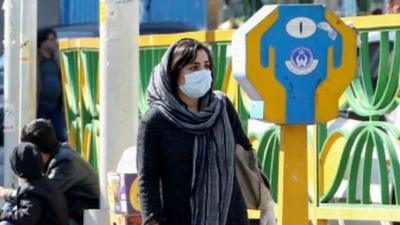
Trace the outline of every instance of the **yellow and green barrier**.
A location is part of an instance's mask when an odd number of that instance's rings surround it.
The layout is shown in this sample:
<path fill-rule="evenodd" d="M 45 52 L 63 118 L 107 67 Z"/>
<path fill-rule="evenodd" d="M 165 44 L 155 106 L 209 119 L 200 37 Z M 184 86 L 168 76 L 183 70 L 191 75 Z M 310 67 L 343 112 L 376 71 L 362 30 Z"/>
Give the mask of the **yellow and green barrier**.
<path fill-rule="evenodd" d="M 85 159 L 89 161 L 92 166 L 97 169 L 98 130 L 99 127 L 98 122 L 99 115 L 98 104 L 98 49 L 86 48 L 88 49 L 69 49 L 61 52 L 61 63 L 64 87 L 65 105 L 69 142 Z"/>
<path fill-rule="evenodd" d="M 380 32 L 379 53 L 380 58 L 379 62 L 378 77 L 375 89 L 373 86 L 373 82 L 371 70 L 371 62 L 369 58 L 369 41 L 368 36 L 371 32 L 365 31 L 359 32 L 360 44 L 359 50 L 360 52 L 360 64 L 359 75 L 352 83 L 350 88 L 346 92 L 346 98 L 351 107 L 358 115 L 372 117 L 387 114 L 394 110 L 398 105 L 398 101 L 397 97 L 398 91 L 400 60 L 400 29 L 395 29 L 391 30 L 385 30 Z M 390 44 L 389 33 L 392 33 L 394 38 L 394 45 L 393 49 L 390 49 L 389 42 Z"/>
<path fill-rule="evenodd" d="M 275 201 L 277 201 L 278 191 L 278 177 L 279 161 L 280 139 L 280 126 L 274 126 L 267 130 L 261 138 L 257 153 L 257 157 L 260 162 L 262 167 L 262 171 L 267 175 L 271 184 L 272 190 L 272 196 Z"/>
<path fill-rule="evenodd" d="M 370 69 L 368 31 L 364 31 L 360 32 L 360 64 L 359 75 L 352 83 L 346 92 L 346 98 L 351 109 L 360 116 L 370 117 L 370 121 L 362 123 L 348 134 L 341 135 L 347 140 L 345 145 L 342 149 L 342 154 L 335 180 L 327 193 L 321 199 L 322 202 L 329 202 L 337 190 L 339 184 L 343 179 L 343 173 L 350 164 L 349 184 L 347 203 L 356 203 L 355 197 L 357 192 L 356 185 L 357 181 L 362 180 L 362 193 L 361 204 L 370 204 L 371 169 L 372 153 L 377 154 L 379 164 L 380 184 L 382 204 L 390 204 L 389 185 L 390 187 L 390 179 L 394 188 L 395 200 L 394 204 L 399 204 L 400 188 L 399 177 L 398 145 L 399 133 L 395 126 L 389 123 L 376 121 L 377 116 L 383 115 L 387 115 L 397 108 L 398 100 L 400 65 L 400 30 L 394 29 L 390 31 L 385 30 L 380 32 L 379 55 L 380 56 L 377 83 L 374 89 L 372 75 Z M 334 131 L 328 138 L 328 145 L 323 149 L 322 156 L 325 157 L 330 150 L 330 140 L 336 138 L 338 131 Z M 392 49 L 389 49 L 389 32 L 394 34 L 394 44 Z M 363 161 L 363 177 L 358 179 L 359 162 Z M 389 171 L 393 171 L 393 178 L 389 179 Z"/>
<path fill-rule="evenodd" d="M 400 65 L 400 24 L 398 16 L 390 17 L 377 16 L 369 18 L 370 23 L 356 19 L 349 18 L 348 21 L 354 20 L 358 31 L 359 41 L 359 64 L 358 75 L 347 90 L 345 94 L 349 109 L 361 116 L 369 118 L 369 121 L 362 122 L 352 130 L 335 130 L 330 133 L 319 156 L 320 174 L 320 207 L 313 216 L 319 220 L 336 218 L 352 220 L 373 220 L 400 221 L 399 215 L 400 211 L 399 205 L 400 195 L 399 133 L 398 129 L 391 122 L 378 121 L 382 115 L 388 116 L 391 112 L 398 109 L 398 100 Z M 370 47 L 369 36 L 378 34 L 379 40 L 379 64 L 377 72 L 377 79 L 373 79 L 373 74 L 371 70 Z M 345 201 L 342 205 L 333 203 L 342 183 L 347 183 L 345 195 Z M 378 183 L 372 183 L 372 176 L 373 172 L 378 173 Z M 378 186 L 379 191 L 370 191 L 373 185 Z M 379 200 L 372 201 L 372 194 Z M 339 210 L 346 212 L 338 216 Z M 372 171 L 376 163 L 376 171 Z"/>
<path fill-rule="evenodd" d="M 81 139 L 81 129 L 80 106 L 79 108 L 80 99 L 79 76 L 78 78 L 79 68 L 78 51 L 73 49 L 66 51 L 62 52 L 61 57 L 61 64 L 64 95 L 65 110 L 66 118 L 68 133 L 68 137 L 70 144 L 76 148 L 80 153 Z"/>
<path fill-rule="evenodd" d="M 400 166 L 398 156 L 398 140 L 400 136 L 399 130 L 391 124 L 382 122 L 367 122 L 362 123 L 353 130 L 350 134 L 342 133 L 342 137 L 345 137 L 346 141 L 342 147 L 335 150 L 341 153 L 335 157 L 338 161 L 337 172 L 333 180 L 329 183 L 325 183 L 326 189 L 322 194 L 320 201 L 323 203 L 331 202 L 340 185 L 345 178 L 345 172 L 349 170 L 348 179 L 348 184 L 346 202 L 350 204 L 371 204 L 371 175 L 373 154 L 377 154 L 379 169 L 380 192 L 381 200 L 380 204 L 391 205 L 391 197 L 389 189 L 391 180 L 393 183 L 395 200 L 394 204 L 398 204 L 400 199 Z M 332 154 L 338 154 L 338 152 L 332 153 L 331 145 L 328 141 L 327 147 L 321 152 L 321 161 L 324 162 Z M 338 130 L 330 136 L 336 138 Z M 361 196 L 361 199 L 357 199 L 357 196 Z M 358 181 L 362 185 L 357 185 Z M 322 168 L 325 170 L 331 168 Z"/>

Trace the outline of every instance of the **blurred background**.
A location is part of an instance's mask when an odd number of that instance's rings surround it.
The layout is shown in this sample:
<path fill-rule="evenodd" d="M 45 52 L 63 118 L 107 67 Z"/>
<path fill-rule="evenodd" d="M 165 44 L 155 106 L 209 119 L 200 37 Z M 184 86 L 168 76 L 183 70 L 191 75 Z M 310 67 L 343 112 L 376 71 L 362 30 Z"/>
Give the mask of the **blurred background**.
<path fill-rule="evenodd" d="M 279 0 L 186 0 L 141 0 L 141 22 L 146 24 L 145 29 L 150 30 L 146 33 L 161 32 L 163 31 L 169 34 L 168 29 L 174 29 L 174 25 L 179 28 L 184 24 L 188 30 L 196 29 L 200 30 L 205 29 L 210 29 L 235 27 L 242 21 L 247 18 L 260 8 L 263 4 L 290 3 L 316 3 L 325 4 L 336 12 L 339 16 L 345 16 L 364 15 L 374 13 L 385 13 L 385 6 L 389 0 Z M 62 30 L 70 30 L 85 32 L 96 32 L 99 15 L 99 0 L 39 0 L 38 3 L 39 12 L 38 23 L 39 28 L 48 27 L 63 27 Z M 0 19 L 0 36 L 3 37 L 3 12 L 1 10 Z M 0 54 L 3 54 L 3 44 L 0 47 Z M 0 0 L 0 4 L 3 5 L 3 0 Z"/>

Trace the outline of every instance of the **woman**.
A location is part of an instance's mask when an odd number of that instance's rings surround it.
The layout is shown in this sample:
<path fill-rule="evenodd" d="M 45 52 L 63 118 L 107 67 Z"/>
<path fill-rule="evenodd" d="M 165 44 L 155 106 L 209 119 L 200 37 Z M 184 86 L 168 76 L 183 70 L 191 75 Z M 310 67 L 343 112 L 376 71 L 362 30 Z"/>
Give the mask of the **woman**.
<path fill-rule="evenodd" d="M 153 71 L 148 90 L 149 111 L 142 118 L 139 130 L 138 143 L 138 164 L 140 184 L 140 197 L 142 205 L 142 213 L 145 225 L 161 224 L 170 225 L 243 225 L 248 224 L 245 204 L 235 175 L 234 160 L 235 145 L 240 144 L 246 149 L 251 149 L 251 145 L 241 127 L 240 122 L 233 106 L 223 94 L 212 90 L 212 79 L 214 75 L 212 59 L 209 49 L 194 39 L 182 39 L 168 49 L 160 62 Z"/>

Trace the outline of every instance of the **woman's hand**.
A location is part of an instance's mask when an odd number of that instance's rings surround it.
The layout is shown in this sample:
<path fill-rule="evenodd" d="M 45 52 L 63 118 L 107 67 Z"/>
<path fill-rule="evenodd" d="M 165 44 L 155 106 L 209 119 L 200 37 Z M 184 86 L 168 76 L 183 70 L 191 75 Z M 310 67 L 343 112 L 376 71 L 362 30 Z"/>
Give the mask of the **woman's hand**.
<path fill-rule="evenodd" d="M 261 212 L 260 225 L 276 225 L 276 218 L 274 209 L 275 205 L 273 201 L 269 201 L 266 209 L 265 210 L 261 210 Z"/>

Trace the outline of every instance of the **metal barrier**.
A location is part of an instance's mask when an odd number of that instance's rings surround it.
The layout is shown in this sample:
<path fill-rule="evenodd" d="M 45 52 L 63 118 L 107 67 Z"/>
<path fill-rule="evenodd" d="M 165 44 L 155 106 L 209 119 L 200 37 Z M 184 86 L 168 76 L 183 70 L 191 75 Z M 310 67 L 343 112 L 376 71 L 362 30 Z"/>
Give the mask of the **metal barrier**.
<path fill-rule="evenodd" d="M 314 194 L 314 210 L 310 210 L 310 217 L 319 224 L 327 224 L 327 219 L 390 221 L 400 221 L 400 195 L 399 132 L 397 128 L 388 122 L 380 122 L 381 116 L 397 110 L 399 85 L 400 65 L 400 16 L 376 16 L 352 18 L 346 18 L 345 21 L 353 23 L 359 34 L 359 64 L 358 75 L 344 94 L 348 104 L 342 109 L 350 109 L 358 116 L 366 117 L 368 121 L 360 122 L 352 129 L 334 129 L 327 138 L 324 145 L 316 158 L 317 162 L 317 169 L 316 186 L 319 193 Z M 342 200 L 335 197 L 340 191 L 346 195 Z M 376 35 L 378 40 L 370 40 Z M 375 50 L 372 45 L 378 46 Z M 343 203 L 333 203 L 338 201 Z"/>

